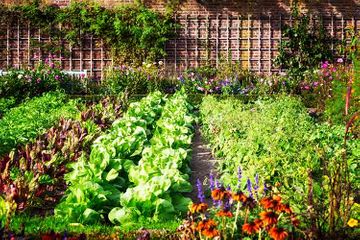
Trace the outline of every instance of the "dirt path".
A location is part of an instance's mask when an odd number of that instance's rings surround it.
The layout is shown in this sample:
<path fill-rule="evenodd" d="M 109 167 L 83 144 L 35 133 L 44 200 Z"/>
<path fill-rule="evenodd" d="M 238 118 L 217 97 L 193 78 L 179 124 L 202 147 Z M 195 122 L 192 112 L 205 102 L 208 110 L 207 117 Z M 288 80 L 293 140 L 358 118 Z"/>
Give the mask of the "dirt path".
<path fill-rule="evenodd" d="M 188 195 L 192 200 L 196 202 L 198 201 L 197 196 L 197 192 L 196 183 L 197 179 L 206 184 L 208 184 L 209 175 L 211 171 L 215 174 L 215 168 L 217 160 L 213 158 L 211 151 L 207 146 L 204 140 L 202 139 L 200 131 L 198 124 L 195 128 L 195 135 L 194 140 L 192 146 L 193 150 L 192 155 L 192 159 L 190 163 L 190 167 L 192 171 L 192 173 L 190 177 L 190 181 L 193 187 L 193 191 Z"/>

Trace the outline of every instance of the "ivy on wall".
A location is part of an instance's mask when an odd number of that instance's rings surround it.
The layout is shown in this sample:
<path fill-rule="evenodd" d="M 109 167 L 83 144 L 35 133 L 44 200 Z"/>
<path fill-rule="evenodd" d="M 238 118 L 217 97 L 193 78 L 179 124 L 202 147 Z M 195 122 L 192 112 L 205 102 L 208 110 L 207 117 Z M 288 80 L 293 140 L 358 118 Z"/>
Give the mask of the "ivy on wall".
<path fill-rule="evenodd" d="M 62 41 L 66 39 L 72 46 L 81 45 L 85 36 L 92 36 L 95 38 L 102 39 L 106 47 L 111 49 L 112 56 L 116 62 L 139 64 L 144 61 L 152 61 L 165 56 L 165 44 L 174 33 L 176 25 L 170 15 L 163 15 L 147 8 L 142 3 L 121 6 L 111 9 L 105 8 L 94 2 L 72 2 L 68 7 L 60 8 L 55 5 L 51 5 L 43 4 L 42 0 L 35 0 L 30 3 L 24 5 L 4 6 L 0 6 L 0 21 L 4 24 L 14 21 L 29 22 L 33 28 L 40 28 L 42 32 L 51 36 L 50 49 L 54 52 L 59 51 L 63 46 Z"/>

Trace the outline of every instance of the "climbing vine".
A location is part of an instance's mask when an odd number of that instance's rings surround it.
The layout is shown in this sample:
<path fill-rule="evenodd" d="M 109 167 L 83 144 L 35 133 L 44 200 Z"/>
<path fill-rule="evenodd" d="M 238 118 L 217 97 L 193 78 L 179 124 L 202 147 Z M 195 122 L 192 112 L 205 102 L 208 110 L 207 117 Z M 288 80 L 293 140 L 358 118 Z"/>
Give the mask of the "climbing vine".
<path fill-rule="evenodd" d="M 147 8 L 142 4 L 123 5 L 113 9 L 105 8 L 95 2 L 72 2 L 68 7 L 60 8 L 55 5 L 46 5 L 40 0 L 34 0 L 27 4 L 12 6 L 0 6 L 0 22 L 5 23 L 13 21 L 29 22 L 33 28 L 37 28 L 41 29 L 42 33 L 51 36 L 51 43 L 49 44 L 52 52 L 59 51 L 64 45 L 64 40 L 74 46 L 80 46 L 83 42 L 84 38 L 90 36 L 102 40 L 106 47 L 111 49 L 112 57 L 119 62 L 134 63 L 139 63 L 145 61 L 152 61 L 165 55 L 164 48 L 165 44 L 174 33 L 176 25 L 170 15 L 163 15 Z"/>

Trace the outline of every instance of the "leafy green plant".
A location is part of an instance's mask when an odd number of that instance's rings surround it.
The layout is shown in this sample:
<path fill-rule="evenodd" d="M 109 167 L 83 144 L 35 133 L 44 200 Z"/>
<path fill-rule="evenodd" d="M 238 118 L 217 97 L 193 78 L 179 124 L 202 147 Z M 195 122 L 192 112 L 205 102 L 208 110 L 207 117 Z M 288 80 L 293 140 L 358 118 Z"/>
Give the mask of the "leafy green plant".
<path fill-rule="evenodd" d="M 89 158 L 83 158 L 71 165 L 72 171 L 66 174 L 65 178 L 69 186 L 67 193 L 62 202 L 56 207 L 55 212 L 56 216 L 61 216 L 71 221 L 86 223 L 92 223 L 104 220 L 111 208 L 117 206 L 119 202 L 120 193 L 126 190 L 129 184 L 127 176 L 130 167 L 136 163 L 140 159 L 142 151 L 153 131 L 153 125 L 160 115 L 162 110 L 163 98 L 162 94 L 158 92 L 152 94 L 138 102 L 131 103 L 124 117 L 114 122 L 109 132 L 96 139 L 93 145 Z"/>
<path fill-rule="evenodd" d="M 164 107 L 161 117 L 156 123 L 156 129 L 150 141 L 150 145 L 143 150 L 142 157 L 137 165 L 130 166 L 129 173 L 129 179 L 133 186 L 128 188 L 120 197 L 120 207 L 113 208 L 109 214 L 109 220 L 114 223 L 124 225 L 141 220 L 150 219 L 163 221 L 172 219 L 178 214 L 185 213 L 191 200 L 182 196 L 181 193 L 186 192 L 190 192 L 192 188 L 189 182 L 189 176 L 190 170 L 187 164 L 188 163 L 193 129 L 192 125 L 194 120 L 190 113 L 191 107 L 187 102 L 185 92 L 179 91 L 173 97 L 169 99 Z"/>
<path fill-rule="evenodd" d="M 14 151 L 1 157 L 0 159 L 2 163 L 0 169 L 2 173 L 0 177 L 0 188 L 4 195 L 11 195 L 11 191 L 16 193 L 10 202 L 15 201 L 18 211 L 24 211 L 30 208 L 39 208 L 46 209 L 54 205 L 60 199 L 59 193 L 65 190 L 65 185 L 63 177 L 67 170 L 66 165 L 77 160 L 81 155 L 90 153 L 90 146 L 93 141 L 99 135 L 101 131 L 107 128 L 115 118 L 118 118 L 121 112 L 117 101 L 110 102 L 109 99 L 103 99 L 100 103 L 88 106 L 86 110 L 82 112 L 80 121 L 61 119 L 58 125 L 48 129 L 46 133 L 36 138 L 34 142 L 19 147 Z M 13 186 L 12 189 L 6 187 Z"/>
<path fill-rule="evenodd" d="M 26 143 L 34 139 L 39 135 L 45 132 L 47 128 L 51 127 L 54 124 L 62 117 L 72 118 L 78 111 L 76 101 L 71 101 L 67 102 L 67 95 L 57 92 L 50 93 L 47 93 L 42 96 L 34 98 L 8 111 L 0 121 L 0 156 L 10 151 L 18 145 Z"/>
<path fill-rule="evenodd" d="M 5 113 L 14 106 L 16 105 L 16 102 L 14 98 L 12 97 L 8 97 L 10 98 L 0 98 L 0 118 L 2 117 L 4 113 Z"/>

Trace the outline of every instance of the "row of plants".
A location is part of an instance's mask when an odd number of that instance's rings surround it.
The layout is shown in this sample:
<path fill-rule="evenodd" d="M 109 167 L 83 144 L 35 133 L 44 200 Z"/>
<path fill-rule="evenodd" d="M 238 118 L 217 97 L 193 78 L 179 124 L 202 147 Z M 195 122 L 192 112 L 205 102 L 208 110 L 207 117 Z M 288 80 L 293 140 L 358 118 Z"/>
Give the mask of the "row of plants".
<path fill-rule="evenodd" d="M 131 103 L 125 115 L 119 120 L 115 121 L 109 131 L 95 140 L 91 148 L 91 152 L 89 157 L 83 157 L 76 162 L 72 164 L 70 172 L 64 176 L 69 187 L 63 200 L 55 209 L 55 215 L 68 220 L 69 222 L 92 223 L 107 221 L 108 214 L 112 208 L 119 205 L 120 198 L 120 193 L 125 191 L 129 184 L 127 173 L 130 167 L 139 161 L 144 147 L 150 138 L 154 130 L 154 125 L 156 121 L 160 116 L 163 108 L 164 99 L 162 93 L 156 92 L 143 99 L 139 102 Z"/>
<path fill-rule="evenodd" d="M 71 100 L 69 102 L 67 95 L 59 92 L 50 92 L 34 98 L 21 104 L 20 105 L 9 110 L 0 121 L 0 156 L 11 151 L 13 149 L 19 145 L 26 143 L 34 139 L 39 135 L 43 133 L 50 127 L 56 123 L 61 117 L 72 118 L 77 114 L 78 110 L 77 105 L 78 105 L 77 101 Z"/>
<path fill-rule="evenodd" d="M 258 101 L 252 104 L 246 104 L 236 99 L 218 100 L 208 95 L 203 101 L 200 109 L 203 122 L 202 132 L 209 140 L 214 152 L 222 161 L 218 169 L 225 186 L 229 185 L 233 188 L 239 184 L 236 173 L 238 168 L 241 168 L 243 175 L 241 186 L 246 186 L 247 179 L 258 174 L 266 183 L 271 185 L 274 193 L 281 193 L 283 199 L 291 205 L 301 220 L 300 226 L 307 237 L 323 238 L 325 233 L 330 234 L 335 232 L 350 235 L 354 232 L 346 226 L 351 218 L 358 219 L 355 209 L 358 205 L 357 201 L 360 184 L 357 175 L 359 168 L 360 140 L 349 133 L 347 140 L 344 144 L 344 125 L 323 122 L 317 123 L 310 118 L 304 106 L 298 98 L 281 96 L 274 99 Z"/>
<path fill-rule="evenodd" d="M 90 146 L 94 139 L 111 124 L 114 120 L 120 116 L 121 112 L 120 103 L 116 100 L 104 99 L 97 103 L 90 104 L 84 111 L 78 113 L 76 120 L 62 118 L 57 125 L 53 126 L 42 135 L 38 137 L 32 142 L 18 148 L 5 155 L 0 158 L 1 164 L 0 188 L 2 197 L 12 207 L 7 214 L 9 218 L 16 212 L 20 212 L 37 211 L 41 213 L 54 207 L 65 190 L 66 186 L 63 177 L 67 170 L 66 164 L 77 161 L 82 155 L 90 153 Z M 5 226 L 8 227 L 9 221 Z"/>
<path fill-rule="evenodd" d="M 12 97 L 8 98 L 0 98 L 0 118 L 9 110 L 16 105 L 16 102 L 14 98 Z"/>
<path fill-rule="evenodd" d="M 113 208 L 109 214 L 110 221 L 114 223 L 122 226 L 136 222 L 149 220 L 162 221 L 169 221 L 187 211 L 187 208 L 191 200 L 183 196 L 182 193 L 191 192 L 192 187 L 189 181 L 189 175 L 191 171 L 188 166 L 190 156 L 194 119 L 190 111 L 192 110 L 187 101 L 187 97 L 184 91 L 179 91 L 169 99 L 164 107 L 161 117 L 156 123 L 156 128 L 148 146 L 144 148 L 141 159 L 137 165 L 131 166 L 128 172 L 129 181 L 131 182 L 130 186 L 120 197 L 120 207 Z"/>

